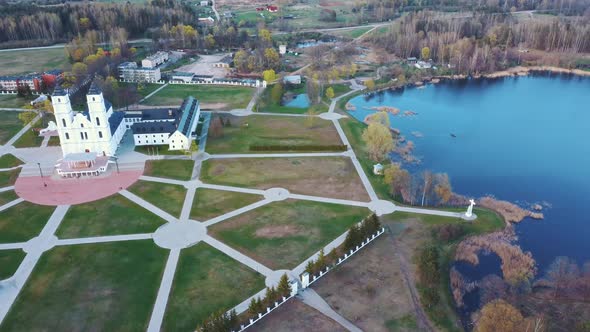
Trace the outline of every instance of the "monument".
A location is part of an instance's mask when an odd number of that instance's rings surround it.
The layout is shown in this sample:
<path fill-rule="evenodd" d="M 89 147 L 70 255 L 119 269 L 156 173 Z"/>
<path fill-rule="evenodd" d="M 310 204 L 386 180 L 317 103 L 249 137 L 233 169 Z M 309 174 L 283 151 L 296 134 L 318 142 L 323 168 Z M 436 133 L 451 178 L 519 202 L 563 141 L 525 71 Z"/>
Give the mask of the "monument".
<path fill-rule="evenodd" d="M 466 212 L 465 215 L 468 218 L 472 218 L 473 216 L 473 206 L 476 204 L 474 200 L 472 199 L 469 200 L 470 204 L 468 207 Z"/>

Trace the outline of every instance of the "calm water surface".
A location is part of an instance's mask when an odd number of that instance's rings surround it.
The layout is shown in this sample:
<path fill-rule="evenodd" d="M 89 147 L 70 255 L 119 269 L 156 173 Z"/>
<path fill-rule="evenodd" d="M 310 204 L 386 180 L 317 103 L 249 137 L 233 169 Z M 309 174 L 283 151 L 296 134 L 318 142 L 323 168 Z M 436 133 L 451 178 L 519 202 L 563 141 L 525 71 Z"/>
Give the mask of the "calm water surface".
<path fill-rule="evenodd" d="M 358 109 L 350 113 L 361 121 L 366 115 L 376 112 L 369 107 L 390 106 L 417 112 L 416 116 L 390 116 L 392 127 L 399 129 L 404 136 L 416 144 L 414 154 L 420 157 L 421 165 L 408 167 L 414 170 L 428 169 L 449 174 L 454 190 L 458 193 L 476 197 L 491 194 L 500 199 L 514 202 L 528 208 L 533 203 L 546 202 L 550 207 L 544 209 L 545 220 L 526 219 L 515 227 L 523 250 L 532 252 L 541 273 L 558 256 L 569 256 L 581 263 L 590 259 L 590 78 L 544 75 L 493 80 L 477 80 L 446 82 L 421 88 L 411 88 L 398 92 L 389 91 L 369 97 L 359 96 L 350 101 Z M 467 273 L 477 279 L 477 273 Z"/>

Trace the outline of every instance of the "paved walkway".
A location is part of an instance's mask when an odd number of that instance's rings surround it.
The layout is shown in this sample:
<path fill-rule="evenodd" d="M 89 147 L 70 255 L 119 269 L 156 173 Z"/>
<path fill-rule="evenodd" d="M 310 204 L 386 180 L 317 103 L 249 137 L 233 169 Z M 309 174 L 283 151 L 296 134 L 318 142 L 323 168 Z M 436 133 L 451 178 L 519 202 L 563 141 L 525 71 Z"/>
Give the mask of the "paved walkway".
<path fill-rule="evenodd" d="M 307 288 L 298 294 L 297 297 L 301 299 L 303 303 L 319 311 L 326 316 L 332 319 L 349 331 L 354 332 L 362 332 L 362 330 L 360 329 L 333 310 L 328 303 L 326 303 L 312 288 Z"/>
<path fill-rule="evenodd" d="M 23 249 L 27 254 L 16 272 L 11 278 L 0 282 L 0 324 L 13 303 L 43 252 L 57 246 L 141 240 L 153 240 L 155 244 L 170 251 L 147 331 L 160 331 L 181 250 L 202 241 L 265 276 L 267 284 L 272 284 L 284 273 L 296 278 L 303 272 L 308 261 L 317 257 L 319 250 L 291 271 L 275 271 L 207 234 L 207 227 L 271 203 L 287 199 L 305 200 L 350 206 L 364 207 L 381 215 L 401 211 L 452 217 L 462 217 L 463 213 L 397 206 L 392 202 L 379 199 L 358 160 L 339 122 L 342 115 L 335 113 L 335 106 L 338 100 L 363 88 L 352 81 L 353 91 L 333 99 L 327 112 L 320 115 L 323 119 L 332 121 L 343 143 L 350 148 L 345 152 L 228 154 L 210 155 L 205 151 L 208 120 L 204 124 L 204 135 L 200 141 L 199 152 L 191 156 L 195 162 L 190 181 L 174 180 L 142 175 L 144 161 L 151 158 L 133 151 L 132 138 L 126 136 L 121 146 L 119 164 L 121 172 L 110 177 L 114 182 L 109 185 L 110 194 L 118 192 L 126 198 L 157 215 L 167 222 L 152 233 L 118 235 L 68 239 L 58 239 L 54 234 L 70 205 L 58 205 L 39 236 L 25 242 L 0 244 L 0 250 Z M 368 202 L 355 201 L 291 193 L 283 188 L 272 188 L 265 190 L 203 183 L 199 180 L 202 162 L 209 159 L 252 158 L 290 158 L 337 157 L 350 158 L 370 198 Z M 0 188 L 0 192 L 15 190 L 21 197 L 0 207 L 1 211 L 28 200 L 41 204 L 57 204 L 69 192 L 68 200 L 84 202 L 101 198 L 107 193 L 95 179 L 72 179 L 73 183 L 91 188 L 89 196 L 68 188 L 68 182 L 53 183 L 50 177 L 41 178 L 35 175 L 38 171 L 37 162 L 41 163 L 42 171 L 52 172 L 55 155 L 59 155 L 59 147 L 17 149 L 11 145 L 31 127 L 27 125 L 5 145 L 0 147 L 0 154 L 11 153 L 26 162 L 15 186 Z M 259 201 L 202 222 L 190 221 L 190 215 L 197 188 L 203 188 L 260 195 Z M 137 179 L 184 186 L 187 190 L 179 219 L 125 189 Z M 360 331 L 357 327 L 338 314 L 311 288 L 301 294 L 303 301 L 336 321 L 350 331 Z M 247 116 L 254 114 L 266 116 L 306 116 L 296 114 L 253 113 L 252 110 L 263 88 L 258 88 L 246 110 L 235 110 L 229 113 Z M 347 231 L 322 248 L 326 253 L 341 245 L 345 240 Z M 246 312 L 250 298 L 243 301 L 234 308 L 238 313 Z M 258 291 L 253 297 L 264 297 L 265 289 Z M 160 158 L 184 159 L 189 157 L 162 156 Z M 166 86 L 164 85 L 143 99 L 148 98 Z M 134 177 L 123 176 L 130 171 Z M 44 197 L 44 201 L 39 201 L 39 197 Z"/>

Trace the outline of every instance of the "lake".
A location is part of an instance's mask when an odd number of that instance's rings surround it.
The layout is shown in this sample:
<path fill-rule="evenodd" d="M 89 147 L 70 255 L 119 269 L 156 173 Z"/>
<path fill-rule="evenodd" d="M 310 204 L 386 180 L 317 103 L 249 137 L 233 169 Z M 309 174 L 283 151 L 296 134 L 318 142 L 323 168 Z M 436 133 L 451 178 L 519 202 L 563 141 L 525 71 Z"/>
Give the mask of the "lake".
<path fill-rule="evenodd" d="M 419 165 L 405 165 L 413 171 L 428 170 L 448 173 L 455 192 L 473 197 L 490 194 L 501 200 L 508 200 L 530 209 L 533 202 L 545 205 L 543 220 L 525 219 L 515 227 L 519 243 L 524 251 L 531 251 L 537 263 L 540 277 L 556 256 L 570 256 L 580 263 L 590 260 L 590 116 L 590 79 L 572 76 L 543 74 L 531 76 L 496 79 L 477 79 L 444 82 L 419 88 L 383 92 L 370 96 L 359 96 L 349 102 L 357 108 L 349 114 L 362 121 L 366 115 L 376 112 L 370 107 L 389 106 L 418 113 L 413 116 L 390 115 L 391 126 L 415 144 L 414 154 L 422 160 Z M 483 270 L 496 270 L 498 267 L 482 266 Z M 489 264 L 498 264 L 498 259 L 488 259 Z M 467 277 L 477 278 L 476 273 L 467 273 Z"/>

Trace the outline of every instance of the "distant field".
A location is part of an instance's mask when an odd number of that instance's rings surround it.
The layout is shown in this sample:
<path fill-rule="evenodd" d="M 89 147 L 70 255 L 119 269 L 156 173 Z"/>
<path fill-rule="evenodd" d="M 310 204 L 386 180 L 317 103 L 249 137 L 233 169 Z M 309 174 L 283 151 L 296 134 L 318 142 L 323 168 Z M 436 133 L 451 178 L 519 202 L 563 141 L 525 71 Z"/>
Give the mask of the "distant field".
<path fill-rule="evenodd" d="M 31 72 L 40 72 L 53 69 L 62 69 L 64 65 L 68 62 L 63 48 L 53 48 L 49 49 L 24 50 L 0 52 L 0 75 L 8 75 Z"/>
<path fill-rule="evenodd" d="M 33 98 L 31 97 L 21 97 L 17 95 L 0 95 L 0 108 L 22 108 L 24 105 L 29 103 Z M 0 68 L 2 66 L 1 62 L 0 64 Z M 1 52 L 0 55 L 2 54 Z"/>

